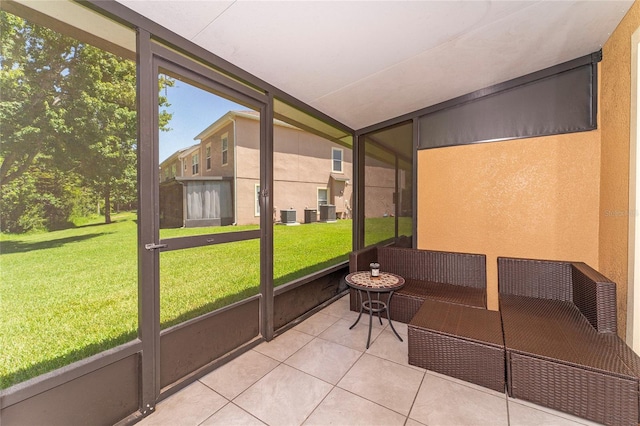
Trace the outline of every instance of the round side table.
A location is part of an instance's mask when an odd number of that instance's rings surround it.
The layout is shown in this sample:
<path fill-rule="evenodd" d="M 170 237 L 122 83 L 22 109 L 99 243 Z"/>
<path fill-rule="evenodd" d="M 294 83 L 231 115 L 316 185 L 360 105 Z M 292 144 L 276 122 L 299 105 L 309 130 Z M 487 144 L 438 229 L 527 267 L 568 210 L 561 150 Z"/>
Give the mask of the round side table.
<path fill-rule="evenodd" d="M 373 313 L 377 313 L 381 325 L 382 324 L 381 313 L 386 311 L 390 327 L 401 342 L 402 339 L 395 329 L 391 320 L 389 305 L 394 292 L 404 286 L 405 280 L 401 276 L 387 272 L 380 272 L 379 277 L 371 277 L 370 271 L 360 271 L 351 273 L 345 277 L 347 284 L 352 288 L 356 290 L 361 303 L 358 317 L 355 322 L 351 325 L 350 330 L 357 325 L 364 311 L 369 312 L 369 330 L 366 348 L 368 349 L 370 345 Z M 380 299 L 380 293 L 390 293 L 386 303 Z M 371 293 L 378 293 L 377 299 L 371 299 Z M 366 292 L 368 300 L 364 300 L 362 292 Z"/>

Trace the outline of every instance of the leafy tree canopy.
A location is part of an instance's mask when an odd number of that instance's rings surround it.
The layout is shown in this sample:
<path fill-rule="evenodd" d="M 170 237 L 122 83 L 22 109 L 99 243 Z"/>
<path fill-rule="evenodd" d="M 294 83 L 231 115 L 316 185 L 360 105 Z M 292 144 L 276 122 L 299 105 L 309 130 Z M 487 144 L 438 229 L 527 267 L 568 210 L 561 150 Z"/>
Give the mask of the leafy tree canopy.
<path fill-rule="evenodd" d="M 0 12 L 0 37 L 2 50 L 0 56 L 0 123 L 0 181 L 2 185 L 1 230 L 24 231 L 30 227 L 7 225 L 13 223 L 41 223 L 37 220 L 21 220 L 15 217 L 7 217 L 7 213 L 46 215 L 52 208 L 16 208 L 15 203 L 34 203 L 34 197 L 27 197 L 25 193 L 29 187 L 36 188 L 43 173 L 34 174 L 34 170 L 48 170 L 47 176 L 65 174 L 64 181 L 88 188 L 104 201 L 105 221 L 110 222 L 111 198 L 115 197 L 119 202 L 132 203 L 136 198 L 137 129 L 136 106 L 136 66 L 133 62 L 5 12 Z M 70 215 L 74 204 L 60 199 L 79 192 L 75 191 L 57 191 L 55 206 L 63 206 Z M 160 114 L 160 130 L 167 130 L 171 115 L 163 109 Z M 174 85 L 171 79 L 161 78 L 159 88 Z M 160 107 L 169 106 L 165 97 L 160 96 Z M 44 197 L 41 202 L 46 204 L 49 197 Z M 45 224 L 49 218 L 43 217 Z"/>

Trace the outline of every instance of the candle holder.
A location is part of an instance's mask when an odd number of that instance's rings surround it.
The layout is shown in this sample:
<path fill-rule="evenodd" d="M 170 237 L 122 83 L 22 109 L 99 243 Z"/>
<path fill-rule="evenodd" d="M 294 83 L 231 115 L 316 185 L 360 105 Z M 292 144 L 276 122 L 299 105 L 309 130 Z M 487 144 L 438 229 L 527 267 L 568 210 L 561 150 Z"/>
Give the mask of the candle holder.
<path fill-rule="evenodd" d="M 378 279 L 380 274 L 380 264 L 376 262 L 374 262 L 370 263 L 371 278 L 374 279 Z"/>

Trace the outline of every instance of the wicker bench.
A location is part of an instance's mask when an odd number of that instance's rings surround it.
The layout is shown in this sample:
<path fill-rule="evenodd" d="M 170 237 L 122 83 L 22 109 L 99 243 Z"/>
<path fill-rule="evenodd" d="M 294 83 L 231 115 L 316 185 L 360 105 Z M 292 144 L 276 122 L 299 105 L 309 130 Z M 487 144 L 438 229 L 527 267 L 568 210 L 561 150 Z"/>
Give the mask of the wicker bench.
<path fill-rule="evenodd" d="M 350 272 L 369 269 L 369 264 L 375 261 L 379 263 L 381 270 L 402 276 L 406 283 L 404 288 L 394 294 L 390 308 L 392 321 L 409 323 L 426 299 L 436 300 L 479 308 L 486 308 L 486 257 L 482 255 L 422 250 L 407 248 L 374 246 L 350 253 Z M 355 291 L 351 290 L 351 310 L 358 311 Z"/>
<path fill-rule="evenodd" d="M 501 392 L 505 390 L 505 351 L 500 316 L 499 312 L 426 299 L 408 326 L 408 363 Z"/>
<path fill-rule="evenodd" d="M 616 334 L 616 285 L 585 264 L 527 259 L 498 258 L 499 299 L 507 361 L 507 389 L 510 396 L 522 399 L 598 422 L 608 424 L 636 425 L 639 420 L 640 360 Z"/>

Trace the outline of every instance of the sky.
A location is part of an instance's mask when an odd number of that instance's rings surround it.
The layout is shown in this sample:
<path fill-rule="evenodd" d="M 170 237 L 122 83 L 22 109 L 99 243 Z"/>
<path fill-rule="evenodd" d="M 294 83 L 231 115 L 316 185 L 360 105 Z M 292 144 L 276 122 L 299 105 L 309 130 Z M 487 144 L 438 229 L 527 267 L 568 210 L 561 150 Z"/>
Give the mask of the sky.
<path fill-rule="evenodd" d="M 159 162 L 163 161 L 179 149 L 191 146 L 198 142 L 192 139 L 210 125 L 230 110 L 248 110 L 248 108 L 190 85 L 184 81 L 175 80 L 175 86 L 166 88 L 166 95 L 171 106 L 164 109 L 173 114 L 168 126 L 173 130 L 166 132 L 160 132 L 159 139 Z"/>

